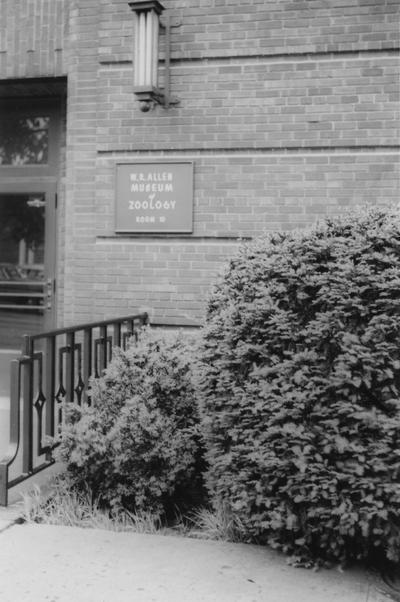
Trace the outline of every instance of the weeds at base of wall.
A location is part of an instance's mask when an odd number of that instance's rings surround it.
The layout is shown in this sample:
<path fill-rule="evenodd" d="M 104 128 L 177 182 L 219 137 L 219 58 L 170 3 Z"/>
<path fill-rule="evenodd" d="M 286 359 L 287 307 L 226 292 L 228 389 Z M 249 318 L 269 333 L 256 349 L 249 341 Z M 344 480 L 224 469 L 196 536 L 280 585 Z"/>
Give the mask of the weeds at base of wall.
<path fill-rule="evenodd" d="M 23 519 L 27 522 L 31 522 L 53 525 L 103 529 L 116 532 L 127 531 L 133 531 L 137 533 L 155 533 L 162 534 L 164 530 L 158 517 L 146 512 L 139 512 L 134 514 L 128 511 L 121 511 L 112 513 L 103 509 L 98 499 L 94 499 L 89 487 L 83 492 L 71 489 L 67 481 L 57 478 L 45 496 L 37 485 L 30 493 L 23 494 Z"/>
<path fill-rule="evenodd" d="M 191 537 L 221 541 L 239 543 L 246 543 L 248 540 L 244 526 L 238 518 L 228 511 L 228 508 L 222 506 L 216 509 L 200 508 L 189 514 L 187 518 L 191 527 L 188 534 Z"/>
<path fill-rule="evenodd" d="M 184 517 L 177 511 L 174 521 L 164 525 L 159 517 L 149 512 L 130 512 L 126 510 L 121 510 L 113 513 L 102 508 L 100 500 L 94 499 L 89 487 L 83 493 L 72 489 L 66 480 L 58 477 L 54 479 L 51 487 L 44 492 L 37 486 L 30 492 L 23 495 L 23 520 L 29 523 L 36 523 L 84 528 L 102 529 L 117 532 L 132 532 L 145 534 L 172 535 L 179 535 L 199 539 L 207 539 L 219 541 L 240 542 L 245 542 L 245 531 L 242 525 L 223 508 L 215 510 L 203 507 L 197 509 Z"/>

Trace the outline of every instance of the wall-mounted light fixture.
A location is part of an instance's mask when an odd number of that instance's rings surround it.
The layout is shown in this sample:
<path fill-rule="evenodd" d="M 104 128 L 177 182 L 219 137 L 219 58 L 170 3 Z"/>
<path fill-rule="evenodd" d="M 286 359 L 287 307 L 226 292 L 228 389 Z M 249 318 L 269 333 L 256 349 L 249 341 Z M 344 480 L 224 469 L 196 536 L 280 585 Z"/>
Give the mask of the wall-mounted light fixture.
<path fill-rule="evenodd" d="M 158 103 L 167 108 L 171 104 L 176 104 L 179 100 L 170 96 L 169 84 L 170 56 L 170 24 L 168 16 L 165 23 L 161 23 L 160 17 L 165 7 L 157 0 L 134 0 L 128 3 L 134 13 L 134 92 L 138 99 L 142 111 L 148 111 Z M 165 27 L 165 60 L 164 87 L 161 91 L 158 85 L 159 37 L 159 27 Z"/>

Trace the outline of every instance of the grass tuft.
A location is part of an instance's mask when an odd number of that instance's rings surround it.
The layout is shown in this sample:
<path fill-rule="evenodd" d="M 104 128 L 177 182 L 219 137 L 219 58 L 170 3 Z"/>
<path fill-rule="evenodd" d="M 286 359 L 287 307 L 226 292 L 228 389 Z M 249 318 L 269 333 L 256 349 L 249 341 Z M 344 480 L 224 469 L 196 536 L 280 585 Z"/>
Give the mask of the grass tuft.
<path fill-rule="evenodd" d="M 87 528 L 93 528 L 109 530 L 115 532 L 128 531 L 145 534 L 165 534 L 185 536 L 196 538 L 235 542 L 246 542 L 245 528 L 237 517 L 233 516 L 226 507 L 222 506 L 216 509 L 200 508 L 185 516 L 181 515 L 178 508 L 172 525 L 164 526 L 159 516 L 144 511 L 134 513 L 124 509 L 113 511 L 102 508 L 100 499 L 95 499 L 88 486 L 85 491 L 78 491 L 70 487 L 68 481 L 57 476 L 49 488 L 44 492 L 36 485 L 29 494 L 23 495 L 23 518 L 26 522 Z"/>
<path fill-rule="evenodd" d="M 245 528 L 239 519 L 233 515 L 226 507 L 221 506 L 216 509 L 201 508 L 193 512 L 187 517 L 192 526 L 188 533 L 189 536 L 204 539 L 209 539 L 221 541 L 239 542 L 243 542 L 247 541 Z"/>
<path fill-rule="evenodd" d="M 126 510 L 108 511 L 102 508 L 99 500 L 94 499 L 89 489 L 82 492 L 78 492 L 70 488 L 67 482 L 57 478 L 47 494 L 43 493 L 37 485 L 31 492 L 23 495 L 24 508 L 23 517 L 26 522 L 32 522 L 56 525 L 104 529 L 112 531 L 132 531 L 138 533 L 156 533 L 161 534 L 165 532 L 158 517 L 146 512 L 132 513 Z"/>

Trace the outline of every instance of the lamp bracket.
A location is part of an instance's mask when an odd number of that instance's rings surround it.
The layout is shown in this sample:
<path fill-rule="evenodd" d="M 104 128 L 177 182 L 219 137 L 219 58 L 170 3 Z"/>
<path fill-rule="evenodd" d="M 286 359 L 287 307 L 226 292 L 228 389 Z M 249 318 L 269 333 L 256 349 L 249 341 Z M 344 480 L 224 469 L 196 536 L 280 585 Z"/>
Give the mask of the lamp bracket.
<path fill-rule="evenodd" d="M 161 89 L 152 87 L 142 86 L 136 86 L 133 90 L 140 104 L 140 108 L 143 112 L 147 112 L 151 109 L 155 107 L 155 104 L 159 104 L 165 108 L 167 108 L 171 105 L 179 104 L 180 101 L 177 97 L 169 96 L 166 89 Z"/>

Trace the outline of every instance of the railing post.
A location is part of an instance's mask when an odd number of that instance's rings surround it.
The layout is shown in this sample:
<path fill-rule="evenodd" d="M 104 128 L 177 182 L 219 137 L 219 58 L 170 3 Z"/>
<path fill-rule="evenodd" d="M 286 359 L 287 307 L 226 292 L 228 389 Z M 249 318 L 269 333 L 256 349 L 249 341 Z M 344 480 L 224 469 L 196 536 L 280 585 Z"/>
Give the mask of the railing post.
<path fill-rule="evenodd" d="M 55 356 L 55 337 L 51 336 L 46 338 L 45 343 L 45 362 L 44 366 L 45 374 L 45 384 L 46 412 L 45 433 L 47 437 L 54 437 L 55 431 Z M 51 451 L 46 452 L 46 459 L 50 461 L 51 459 Z"/>
<path fill-rule="evenodd" d="M 24 334 L 23 341 L 23 358 L 22 363 L 23 385 L 23 418 L 22 422 L 23 426 L 22 433 L 22 472 L 27 475 L 32 471 L 33 465 L 33 344 L 30 336 Z"/>
<path fill-rule="evenodd" d="M 3 462 L 0 466 L 0 506 L 8 506 L 8 464 Z"/>
<path fill-rule="evenodd" d="M 102 372 L 106 369 L 107 365 L 107 327 L 105 326 L 101 326 L 100 329 L 100 376 L 102 376 Z"/>
<path fill-rule="evenodd" d="M 21 389 L 20 374 L 20 360 L 16 359 L 11 361 L 10 402 L 10 420 L 9 445 L 5 456 L 0 463 L 0 506 L 7 506 L 8 502 L 8 488 L 9 466 L 17 455 L 20 443 L 20 393 Z"/>
<path fill-rule="evenodd" d="M 128 323 L 128 332 L 130 337 L 136 336 L 135 335 L 135 331 L 134 320 L 129 320 Z"/>
<path fill-rule="evenodd" d="M 86 404 L 88 401 L 88 390 L 89 382 L 90 378 L 93 373 L 93 368 L 92 361 L 93 363 L 92 344 L 92 328 L 84 329 L 83 348 L 83 360 L 82 377 L 84 385 L 83 400 Z"/>
<path fill-rule="evenodd" d="M 117 347 L 121 346 L 121 322 L 117 322 L 113 324 L 113 347 Z"/>
<path fill-rule="evenodd" d="M 74 354 L 75 336 L 75 332 L 68 332 L 66 336 L 66 345 L 67 349 L 66 354 L 66 402 L 73 402 L 74 398 L 74 370 L 75 358 Z"/>

